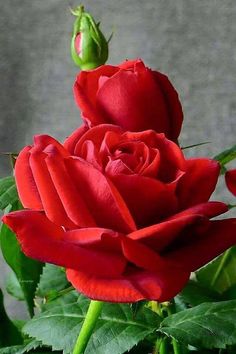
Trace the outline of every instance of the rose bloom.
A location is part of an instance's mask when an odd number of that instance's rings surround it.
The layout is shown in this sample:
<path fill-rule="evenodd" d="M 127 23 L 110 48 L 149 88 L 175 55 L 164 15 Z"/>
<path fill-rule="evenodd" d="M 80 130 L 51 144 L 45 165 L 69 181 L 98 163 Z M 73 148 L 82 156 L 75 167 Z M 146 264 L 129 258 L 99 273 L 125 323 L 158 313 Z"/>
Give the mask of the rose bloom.
<path fill-rule="evenodd" d="M 75 99 L 82 112 L 82 116 L 84 120 L 89 127 L 105 123 L 114 124 L 121 127 L 125 130 L 134 131 L 140 131 L 152 129 L 160 133 L 164 133 L 170 140 L 177 141 L 180 132 L 183 119 L 183 114 L 180 102 L 176 91 L 166 76 L 159 72 L 147 68 L 141 60 L 136 60 L 132 61 L 127 61 L 117 66 L 105 65 L 101 66 L 94 70 L 86 71 L 82 71 L 78 76 L 75 83 L 74 88 Z"/>
<path fill-rule="evenodd" d="M 236 219 L 214 220 L 209 219 L 227 211 L 225 203 L 208 201 L 215 187 L 219 173 L 219 166 L 216 161 L 204 158 L 186 159 L 178 145 L 152 130 L 140 132 L 125 132 L 118 126 L 103 124 L 90 129 L 84 133 L 80 129 L 74 132 L 63 145 L 47 135 L 35 136 L 34 145 L 24 148 L 17 159 L 15 169 L 16 182 L 20 198 L 26 210 L 13 212 L 3 217 L 3 221 L 15 232 L 25 254 L 30 257 L 67 268 L 67 277 L 76 289 L 92 299 L 114 302 L 134 302 L 142 299 L 164 301 L 171 299 L 184 287 L 191 273 L 215 257 L 236 242 Z"/>
<path fill-rule="evenodd" d="M 235 196 L 236 196 L 236 169 L 232 169 L 234 170 L 230 170 L 226 172 L 225 177 L 226 184 L 230 192 Z"/>

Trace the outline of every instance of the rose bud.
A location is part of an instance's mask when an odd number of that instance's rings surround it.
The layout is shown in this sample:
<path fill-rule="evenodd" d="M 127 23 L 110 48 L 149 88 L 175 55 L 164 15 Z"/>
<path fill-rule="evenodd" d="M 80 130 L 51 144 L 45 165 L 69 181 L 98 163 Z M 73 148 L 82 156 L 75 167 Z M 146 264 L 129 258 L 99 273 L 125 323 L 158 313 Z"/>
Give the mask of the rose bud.
<path fill-rule="evenodd" d="M 133 131 L 141 131 L 151 129 L 159 133 L 163 133 L 171 140 L 176 141 L 180 133 L 183 119 L 183 114 L 180 102 L 176 91 L 169 80 L 164 74 L 147 68 L 142 61 L 137 59 L 133 61 L 127 61 L 117 66 L 105 65 L 91 71 L 82 71 L 77 78 L 74 87 L 74 93 L 76 102 L 82 112 L 82 117 L 89 127 L 104 123 L 114 124 L 119 126 L 126 130 Z"/>
<path fill-rule="evenodd" d="M 71 51 L 72 57 L 76 65 L 77 65 L 83 70 L 88 70 L 93 69 L 105 63 L 108 57 L 108 43 L 99 28 L 99 24 L 96 24 L 93 18 L 89 13 L 85 12 L 83 6 L 81 6 L 71 12 L 77 17 L 75 21 L 74 26 L 73 34 L 71 44 Z"/>
<path fill-rule="evenodd" d="M 226 184 L 230 192 L 235 196 L 236 196 L 236 169 L 232 169 L 234 170 L 230 170 L 226 172 L 225 177 Z"/>
<path fill-rule="evenodd" d="M 44 135 L 35 137 L 33 146 L 26 146 L 18 156 L 15 168 L 15 177 L 20 198 L 26 210 L 14 212 L 4 216 L 3 221 L 15 232 L 25 254 L 30 257 L 67 268 L 67 277 L 75 288 L 90 298 L 110 302 L 133 302 L 144 300 L 168 301 L 181 291 L 190 277 L 190 273 L 202 266 L 236 243 L 236 219 L 213 220 L 217 216 L 229 210 L 224 203 L 209 200 L 217 182 L 220 170 L 219 165 L 215 160 L 204 158 L 186 159 L 178 145 L 154 131 L 128 132 L 116 126 L 105 124 L 86 130 L 80 129 L 72 134 L 63 145 L 51 137 Z"/>

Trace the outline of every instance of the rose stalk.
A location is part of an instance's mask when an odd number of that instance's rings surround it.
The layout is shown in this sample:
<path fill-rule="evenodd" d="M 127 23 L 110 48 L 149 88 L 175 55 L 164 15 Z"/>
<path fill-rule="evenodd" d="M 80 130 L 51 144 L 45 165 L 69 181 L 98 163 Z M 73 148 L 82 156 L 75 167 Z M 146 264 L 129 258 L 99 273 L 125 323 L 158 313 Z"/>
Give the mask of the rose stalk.
<path fill-rule="evenodd" d="M 91 300 L 86 316 L 85 320 L 83 324 L 80 332 L 75 345 L 73 352 L 73 354 L 83 354 L 85 349 L 92 334 L 98 318 L 102 310 L 103 303 L 104 302 Z"/>

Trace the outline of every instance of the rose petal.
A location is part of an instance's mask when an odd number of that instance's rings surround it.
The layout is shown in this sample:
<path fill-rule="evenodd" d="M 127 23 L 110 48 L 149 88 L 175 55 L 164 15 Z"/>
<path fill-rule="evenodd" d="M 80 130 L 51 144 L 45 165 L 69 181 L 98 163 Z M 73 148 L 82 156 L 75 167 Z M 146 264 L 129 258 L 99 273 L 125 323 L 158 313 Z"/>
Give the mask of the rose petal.
<path fill-rule="evenodd" d="M 119 68 L 126 70 L 134 70 L 134 67 L 137 62 L 142 62 L 142 60 L 141 59 L 127 60 L 126 58 L 126 60 L 118 65 Z"/>
<path fill-rule="evenodd" d="M 42 203 L 32 172 L 29 162 L 31 146 L 26 146 L 20 153 L 16 160 L 15 169 L 15 176 L 17 188 L 20 199 L 22 203 L 25 208 L 29 208 L 37 210 L 42 210 L 43 208 Z"/>
<path fill-rule="evenodd" d="M 81 151 L 80 157 L 87 162 L 92 165 L 99 170 L 102 170 L 102 166 L 103 168 L 101 157 L 98 150 L 98 147 L 94 145 L 94 143 L 90 140 L 86 140 L 83 145 Z"/>
<path fill-rule="evenodd" d="M 135 230 L 136 227 L 131 215 L 124 201 L 111 181 L 104 176 L 101 172 L 86 162 L 77 158 L 68 158 L 65 162 L 73 182 L 88 207 L 90 212 L 97 224 L 102 227 L 105 227 L 126 233 Z"/>
<path fill-rule="evenodd" d="M 209 218 L 214 217 L 227 211 L 228 210 L 227 206 L 223 203 L 217 202 L 208 202 L 188 209 L 180 213 L 175 214 L 166 220 L 160 223 L 144 228 L 140 229 L 129 234 L 128 237 L 134 240 L 138 240 L 147 245 L 156 251 L 159 252 L 163 251 L 166 247 L 172 243 L 177 237 L 181 237 L 181 232 L 187 227 L 192 225 L 195 227 L 198 223 L 203 221 Z"/>
<path fill-rule="evenodd" d="M 158 172 L 158 179 L 159 179 L 167 183 L 174 182 L 179 176 L 179 172 L 186 170 L 186 162 L 183 153 L 177 144 L 166 138 L 164 134 L 158 134 L 152 130 L 147 130 L 142 132 L 125 132 L 122 136 L 123 140 L 142 141 L 150 148 L 154 148 L 158 150 L 160 154 L 160 164 Z"/>
<path fill-rule="evenodd" d="M 236 244 L 236 219 L 228 219 L 224 220 L 219 220 L 211 221 L 210 226 L 205 234 L 198 239 L 188 245 L 182 247 L 178 249 L 172 251 L 166 254 L 166 258 L 174 262 L 178 262 L 183 268 L 190 271 L 194 271 L 210 261 L 223 252 L 228 248 Z"/>
<path fill-rule="evenodd" d="M 208 201 L 215 188 L 218 178 L 220 170 L 220 167 L 218 162 L 214 160 L 203 158 L 194 158 L 186 160 L 186 172 L 181 178 L 178 183 L 177 194 L 181 210 L 197 204 L 203 203 Z"/>
<path fill-rule="evenodd" d="M 176 214 L 169 217 L 168 220 L 176 219 L 176 218 L 184 216 L 192 215 L 196 214 L 204 216 L 210 219 L 210 218 L 215 217 L 224 213 L 228 211 L 228 207 L 225 203 L 216 201 L 209 201 L 211 202 L 202 203 L 195 205 Z"/>
<path fill-rule="evenodd" d="M 236 196 L 236 169 L 232 169 L 234 170 L 227 171 L 225 175 L 225 178 L 226 184 L 229 190 L 232 194 Z"/>
<path fill-rule="evenodd" d="M 97 106 L 102 113 L 107 117 L 109 117 L 109 122 L 121 126 L 123 129 L 133 131 L 140 131 L 152 128 L 158 132 L 168 132 L 169 128 L 169 121 L 163 95 L 159 88 L 155 83 L 149 69 L 145 68 L 144 63 L 138 63 L 136 72 L 125 70 L 121 70 L 114 75 L 109 80 L 108 79 L 97 93 Z"/>
<path fill-rule="evenodd" d="M 63 229 L 49 221 L 43 214 L 33 211 L 19 211 L 8 214 L 3 217 L 3 222 L 7 224 L 16 234 L 24 253 L 30 257 L 45 262 L 56 264 L 60 266 L 68 267 L 82 271 L 85 271 L 89 274 L 108 277 L 116 276 L 122 273 L 126 264 L 125 258 L 116 253 L 109 252 L 81 247 L 79 242 L 75 240 L 75 236 L 72 240 L 69 233 L 69 238 Z M 97 238 L 103 234 L 104 230 L 93 229 L 92 232 L 97 234 Z M 88 228 L 82 232 L 85 239 L 90 233 L 90 229 Z M 79 239 L 80 230 L 76 230 Z M 109 233 L 109 229 L 105 232 Z"/>
<path fill-rule="evenodd" d="M 75 153 L 75 147 L 79 140 L 85 133 L 88 129 L 89 129 L 87 125 L 82 125 L 71 134 L 65 141 L 63 145 L 65 149 L 69 152 L 70 155 L 74 155 Z"/>
<path fill-rule="evenodd" d="M 69 242 L 77 243 L 82 246 L 110 252 L 116 251 L 122 254 L 121 241 L 121 235 L 112 230 L 100 228 L 89 228 L 89 233 L 87 228 L 83 229 L 71 230 L 66 232 L 66 239 Z"/>
<path fill-rule="evenodd" d="M 56 190 L 64 208 L 66 211 L 69 218 L 77 225 L 81 227 L 90 227 L 97 226 L 92 216 L 89 211 L 85 202 L 82 196 L 78 191 L 73 182 L 73 176 L 66 170 L 64 162 L 57 150 L 57 149 L 52 146 L 48 152 L 47 150 L 48 155 L 45 161 L 49 172 L 53 181 Z"/>
<path fill-rule="evenodd" d="M 56 190 L 54 186 L 54 183 L 49 173 L 47 166 L 45 162 L 46 154 L 41 151 L 38 151 L 37 148 L 31 148 L 29 162 L 36 185 L 42 202 L 43 208 L 47 216 L 51 221 L 60 226 L 62 225 L 67 228 L 76 228 L 75 224 L 69 219 Z"/>
<path fill-rule="evenodd" d="M 128 261 L 132 263 L 136 266 L 138 267 L 155 273 L 161 270 L 161 268 L 169 267 L 170 266 L 170 262 L 166 262 L 159 254 L 155 252 L 150 248 L 138 241 L 127 237 L 122 237 L 121 240 L 122 247 L 124 256 L 125 256 Z"/>
<path fill-rule="evenodd" d="M 129 174 L 133 174 L 133 171 L 128 168 L 128 166 L 124 164 L 124 162 L 119 159 L 113 160 L 109 159 L 108 163 L 106 164 L 105 171 L 108 176 L 110 175 L 111 176 L 119 174 L 124 174 L 128 175 Z"/>
<path fill-rule="evenodd" d="M 113 132 L 116 133 L 122 133 L 122 132 L 121 128 L 114 125 L 108 124 L 101 124 L 97 126 L 90 129 L 82 136 L 78 142 L 75 147 L 74 155 L 82 157 L 82 151 L 84 143 L 91 140 L 95 146 L 97 146 L 99 149 L 107 132 L 110 134 Z"/>
<path fill-rule="evenodd" d="M 153 71 L 152 72 L 155 77 L 158 86 L 160 87 L 163 94 L 166 102 L 166 106 L 168 110 L 169 117 L 170 123 L 171 121 L 170 127 L 170 131 L 169 136 L 172 140 L 176 141 L 180 133 L 183 120 L 183 113 L 181 104 L 177 93 L 175 89 L 169 80 L 168 77 L 159 72 Z"/>
<path fill-rule="evenodd" d="M 67 278 L 77 290 L 92 299 L 111 302 L 129 303 L 144 300 L 156 300 L 161 302 L 170 300 L 182 289 L 188 280 L 190 273 L 184 270 L 168 268 L 157 273 L 154 273 L 146 271 L 137 270 L 116 278 L 110 279 L 103 277 L 96 277 L 71 269 L 67 269 Z"/>
<path fill-rule="evenodd" d="M 79 108 L 81 109 L 83 117 L 89 124 L 89 126 L 109 122 L 109 120 L 105 119 L 103 115 L 96 106 L 96 96 L 98 88 L 100 76 L 106 76 L 108 77 L 116 73 L 120 69 L 114 66 L 108 65 L 103 65 L 94 70 L 88 71 L 82 71 L 77 77 L 76 81 L 74 85 L 74 94 L 75 100 Z"/>
<path fill-rule="evenodd" d="M 62 157 L 66 157 L 70 155 L 69 154 L 63 146 L 63 145 L 58 142 L 57 140 L 52 137 L 48 135 L 35 135 L 34 138 L 34 145 L 40 152 L 40 150 L 43 151 L 46 149 L 48 149 L 48 146 L 52 146 L 57 149 L 57 150 Z"/>
<path fill-rule="evenodd" d="M 188 216 L 184 216 L 168 221 L 167 221 L 138 230 L 128 235 L 128 237 L 134 240 L 140 240 L 146 245 L 158 252 L 162 251 L 174 241 L 188 225 L 189 226 L 193 225 L 203 217 L 199 215 L 190 215 Z"/>
<path fill-rule="evenodd" d="M 135 221 L 139 228 L 154 223 L 163 218 L 168 216 L 172 213 L 176 212 L 177 204 L 176 198 L 172 188 L 158 181 L 148 177 L 136 175 L 129 175 L 119 174 L 111 176 L 111 178 L 127 205 Z"/>

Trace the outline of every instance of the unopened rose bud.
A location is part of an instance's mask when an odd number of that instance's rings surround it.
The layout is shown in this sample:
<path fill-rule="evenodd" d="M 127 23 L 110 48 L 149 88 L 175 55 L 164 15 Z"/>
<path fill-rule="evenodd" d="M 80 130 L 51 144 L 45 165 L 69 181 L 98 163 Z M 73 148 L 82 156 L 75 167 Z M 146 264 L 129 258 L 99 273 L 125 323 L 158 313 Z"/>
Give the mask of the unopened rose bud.
<path fill-rule="evenodd" d="M 93 18 L 90 14 L 84 11 L 84 7 L 82 5 L 76 9 L 72 10 L 72 14 L 76 16 L 73 33 L 71 45 L 71 49 L 72 57 L 76 65 L 78 65 L 82 70 L 86 70 L 93 69 L 105 63 L 108 57 L 108 42 L 102 33 L 99 28 L 99 24 L 96 23 Z"/>

